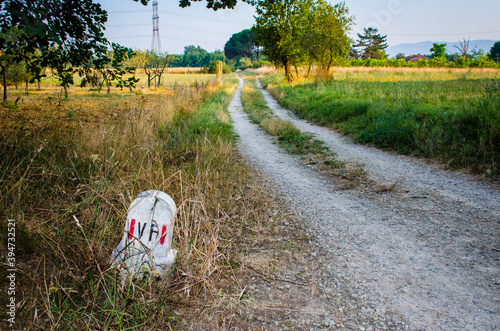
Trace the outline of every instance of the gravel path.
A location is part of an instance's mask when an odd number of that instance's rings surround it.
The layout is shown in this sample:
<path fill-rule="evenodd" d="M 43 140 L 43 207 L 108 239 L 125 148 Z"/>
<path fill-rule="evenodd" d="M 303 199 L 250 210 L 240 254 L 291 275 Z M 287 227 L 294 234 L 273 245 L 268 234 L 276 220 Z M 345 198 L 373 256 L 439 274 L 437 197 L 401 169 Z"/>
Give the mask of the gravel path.
<path fill-rule="evenodd" d="M 317 283 L 323 299 L 315 301 L 315 309 L 307 309 L 307 305 L 297 308 L 307 318 L 296 325 L 318 325 L 366 330 L 374 329 L 479 330 L 494 330 L 500 328 L 500 262 L 500 195 L 498 189 L 456 173 L 442 171 L 423 162 L 350 143 L 331 130 L 312 125 L 296 118 L 279 106 L 266 91 L 262 90 L 270 107 L 277 116 L 291 120 L 295 126 L 304 131 L 313 133 L 336 153 L 341 161 L 362 163 L 370 179 L 382 185 L 398 183 L 394 190 L 379 194 L 372 186 L 348 190 L 335 190 L 332 180 L 301 164 L 298 158 L 285 154 L 255 125 L 251 124 L 242 110 L 240 98 L 243 84 L 242 79 L 229 108 L 239 140 L 240 151 L 283 197 L 293 209 L 302 214 L 315 237 L 315 249 L 309 253 L 318 264 Z M 329 300 L 339 288 L 339 283 L 348 284 L 348 298 Z M 280 300 L 287 301 L 300 294 L 289 290 L 279 296 Z M 345 308 L 339 307 L 339 301 L 345 300 Z"/>

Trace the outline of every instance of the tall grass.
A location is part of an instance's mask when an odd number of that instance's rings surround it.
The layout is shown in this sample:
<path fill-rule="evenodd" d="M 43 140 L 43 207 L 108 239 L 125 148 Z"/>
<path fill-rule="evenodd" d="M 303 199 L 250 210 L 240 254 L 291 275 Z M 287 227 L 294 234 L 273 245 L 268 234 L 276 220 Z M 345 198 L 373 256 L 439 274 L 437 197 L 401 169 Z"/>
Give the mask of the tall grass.
<path fill-rule="evenodd" d="M 208 305 L 217 303 L 222 288 L 225 293 L 241 293 L 243 286 L 237 282 L 239 252 L 243 249 L 236 242 L 249 231 L 245 227 L 269 229 L 272 210 L 269 206 L 269 198 L 252 185 L 247 171 L 233 154 L 234 137 L 225 108 L 236 85 L 234 78 L 218 88 L 213 82 L 192 85 L 176 93 L 113 94 L 108 97 L 86 93 L 74 95 L 68 100 L 56 100 L 32 95 L 16 110 L 1 108 L 2 114 L 7 120 L 2 128 L 0 159 L 0 233 L 2 248 L 6 242 L 7 217 L 16 219 L 17 327 L 36 329 L 153 330 L 168 329 L 180 323 L 185 317 L 183 310 L 192 305 Z M 171 194 L 179 209 L 174 225 L 173 245 L 178 251 L 178 257 L 169 277 L 163 280 L 147 277 L 134 281 L 121 279 L 115 270 L 109 268 L 109 255 L 122 237 L 127 208 L 137 194 L 148 189 L 157 189 Z M 0 270 L 0 286 L 6 287 L 6 266 L 3 261 Z M 7 296 L 1 296 L 0 305 L 6 304 Z M 2 328 L 6 326 L 6 315 L 2 315 Z M 74 116 L 66 116 L 71 109 Z"/>
<path fill-rule="evenodd" d="M 347 70 L 335 72 L 330 80 L 318 82 L 304 82 L 294 85 L 282 83 L 280 75 L 269 76 L 263 79 L 282 105 L 294 111 L 301 117 L 323 125 L 334 127 L 351 136 L 357 141 L 395 150 L 401 153 L 418 155 L 444 162 L 454 168 L 465 168 L 477 173 L 493 176 L 500 175 L 500 93 L 498 87 L 498 79 L 491 70 L 482 71 L 446 71 L 434 69 L 435 72 L 429 70 L 399 71 L 393 70 L 361 71 Z"/>

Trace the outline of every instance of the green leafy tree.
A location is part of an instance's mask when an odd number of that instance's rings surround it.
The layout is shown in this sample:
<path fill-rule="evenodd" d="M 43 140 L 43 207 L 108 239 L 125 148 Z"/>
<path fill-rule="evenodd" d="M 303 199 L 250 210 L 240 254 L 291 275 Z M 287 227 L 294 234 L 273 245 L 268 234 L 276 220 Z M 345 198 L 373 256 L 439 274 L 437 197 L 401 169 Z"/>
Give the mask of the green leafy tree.
<path fill-rule="evenodd" d="M 228 59 L 239 58 L 245 57 L 250 59 L 254 53 L 256 48 L 255 43 L 256 38 L 253 32 L 249 28 L 242 31 L 234 34 L 230 38 L 226 43 L 224 47 L 224 52 Z"/>
<path fill-rule="evenodd" d="M 146 75 L 147 75 L 148 87 L 149 89 L 151 86 L 151 82 L 155 80 L 155 72 L 153 68 L 155 60 L 154 60 L 157 55 L 157 54 L 152 51 L 146 51 L 141 54 L 141 58 L 140 63 L 142 66 Z"/>
<path fill-rule="evenodd" d="M 388 47 L 387 40 L 387 35 L 383 36 L 378 33 L 378 28 L 369 27 L 364 29 L 364 34 L 357 33 L 359 39 L 357 44 L 353 47 L 361 48 L 362 59 L 374 58 L 372 59 L 382 59 L 387 57 L 384 50 Z"/>
<path fill-rule="evenodd" d="M 17 61 L 25 61 L 28 65 L 34 53 L 39 58 L 27 68 L 34 71 L 46 67 L 50 67 L 59 79 L 65 91 L 66 96 L 69 85 L 73 84 L 73 75 L 76 68 L 90 63 L 101 64 L 111 61 L 111 67 L 115 64 L 114 60 L 108 61 L 107 56 L 109 43 L 104 37 L 104 25 L 107 20 L 107 13 L 102 9 L 101 5 L 90 0 L 50 0 L 0 0 L 0 51 L 7 56 L 14 56 Z M 13 26 L 22 32 L 20 41 L 15 49 L 10 47 L 8 41 L 3 37 Z M 130 84 L 134 79 L 118 81 L 118 85 Z M 39 74 L 34 78 L 39 79 Z M 140 1 L 144 4 L 148 1 Z"/>
<path fill-rule="evenodd" d="M 122 46 L 112 42 L 112 50 L 110 53 L 103 57 L 94 61 L 95 69 L 99 71 L 102 78 L 102 81 L 99 88 L 99 93 L 106 83 L 108 95 L 110 91 L 111 82 L 116 81 L 116 86 L 121 88 L 128 87 L 131 91 L 139 80 L 135 78 L 135 76 L 124 78 L 125 74 L 133 74 L 136 68 L 132 67 L 124 67 L 123 65 L 125 61 L 131 58 L 135 55 L 134 50 Z"/>
<path fill-rule="evenodd" d="M 208 66 L 210 62 L 208 58 L 209 52 L 199 46 L 189 45 L 184 48 L 183 60 L 182 61 L 182 66 L 187 67 L 199 67 Z"/>
<path fill-rule="evenodd" d="M 431 53 L 431 55 L 430 55 L 432 59 L 439 58 L 445 58 L 446 56 L 446 44 L 443 44 L 433 43 L 433 47 L 430 49 Z"/>
<path fill-rule="evenodd" d="M 72 68 L 82 64 L 95 57 L 102 57 L 106 52 L 108 43 L 102 31 L 107 20 L 107 13 L 97 4 L 90 0 L 76 0 L 72 1 L 60 0 L 47 1 L 43 0 L 2 0 L 0 14 L 0 26 L 1 32 L 5 32 L 12 27 L 17 27 L 22 33 L 22 42 L 14 52 L 6 46 L 4 40 L 0 38 L 0 49 L 16 56 L 18 60 L 23 60 L 38 49 L 41 55 L 41 65 L 53 68 L 67 94 L 67 88 L 72 82 Z"/>
<path fill-rule="evenodd" d="M 405 58 L 405 54 L 403 53 L 398 53 L 397 55 L 396 53 L 395 59 L 398 60 L 402 59 L 403 61 Z"/>
<path fill-rule="evenodd" d="M 40 90 L 41 79 L 46 77 L 45 71 L 46 67 L 43 66 L 42 63 L 43 60 L 41 52 L 37 49 L 30 57 L 25 59 L 26 64 L 26 68 L 29 74 L 30 78 L 30 83 L 38 82 L 38 89 Z"/>
<path fill-rule="evenodd" d="M 489 58 L 497 62 L 500 62 L 500 41 L 497 41 L 492 47 L 488 55 Z"/>
<path fill-rule="evenodd" d="M 334 6 L 323 0 L 318 0 L 309 11 L 307 19 L 309 23 L 300 37 L 301 47 L 308 55 L 310 60 L 317 64 L 321 67 L 324 74 L 328 73 L 329 68 L 333 65 L 336 60 L 346 58 L 351 48 L 351 41 L 347 35 L 353 22 L 353 17 L 348 16 L 349 11 L 344 2 Z"/>
<path fill-rule="evenodd" d="M 217 74 L 219 60 L 214 60 L 212 61 L 211 61 L 207 70 L 208 73 L 213 74 Z M 230 73 L 231 71 L 228 65 L 224 64 L 223 65 L 223 73 L 226 74 Z"/>
<path fill-rule="evenodd" d="M 161 79 L 164 72 L 169 63 L 170 59 L 170 58 L 167 53 L 163 53 L 165 54 L 154 54 L 154 56 L 152 59 L 152 67 L 151 65 L 154 74 L 156 78 L 155 83 L 155 87 L 159 87 L 161 84 Z"/>
<path fill-rule="evenodd" d="M 213 52 L 208 53 L 205 59 L 204 60 L 205 64 L 207 61 L 209 64 L 213 61 L 224 61 L 225 58 L 224 53 L 224 52 L 220 50 L 216 50 Z"/>
<path fill-rule="evenodd" d="M 7 80 L 8 84 L 12 84 L 18 89 L 20 84 L 29 80 L 30 79 L 29 74 L 26 69 L 26 66 L 24 62 L 17 62 L 13 64 L 12 64 L 9 69 L 7 73 Z"/>
<path fill-rule="evenodd" d="M 18 27 L 14 26 L 15 27 L 5 28 L 0 31 L 0 64 L 1 72 L 3 80 L 3 99 L 5 102 L 8 98 L 8 90 L 9 70 L 18 63 L 19 63 L 21 58 L 17 52 L 22 51 L 23 43 L 23 33 Z"/>
<path fill-rule="evenodd" d="M 303 59 L 304 55 L 300 47 L 300 42 L 298 37 L 302 34 L 306 24 L 308 14 L 311 9 L 313 2 L 312 0 L 282 0 L 278 1 L 270 0 L 257 1 L 256 8 L 257 17 L 255 25 L 251 28 L 256 37 L 257 44 L 264 47 L 263 52 L 271 61 L 284 67 L 287 80 L 290 81 L 293 79 L 291 72 L 291 65 L 297 65 Z"/>

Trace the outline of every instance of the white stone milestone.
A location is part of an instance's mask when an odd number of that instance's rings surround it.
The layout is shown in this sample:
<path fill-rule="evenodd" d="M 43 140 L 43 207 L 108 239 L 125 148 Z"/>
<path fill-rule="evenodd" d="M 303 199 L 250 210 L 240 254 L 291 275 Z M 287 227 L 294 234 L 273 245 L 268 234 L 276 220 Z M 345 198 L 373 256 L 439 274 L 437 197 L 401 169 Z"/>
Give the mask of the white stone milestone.
<path fill-rule="evenodd" d="M 173 229 L 173 221 L 177 211 L 175 203 L 171 197 L 163 192 L 155 190 L 148 190 L 139 194 L 129 207 L 125 229 L 123 238 L 111 255 L 111 265 L 121 265 L 127 271 L 132 274 L 148 271 L 163 273 L 174 263 L 177 251 L 171 248 Z"/>

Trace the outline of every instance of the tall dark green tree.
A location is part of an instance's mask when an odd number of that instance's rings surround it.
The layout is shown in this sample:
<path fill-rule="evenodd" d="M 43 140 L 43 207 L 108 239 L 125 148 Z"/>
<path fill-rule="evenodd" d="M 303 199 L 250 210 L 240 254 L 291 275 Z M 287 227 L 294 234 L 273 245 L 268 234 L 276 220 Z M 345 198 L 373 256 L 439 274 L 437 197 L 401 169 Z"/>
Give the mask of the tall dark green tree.
<path fill-rule="evenodd" d="M 358 42 L 354 47 L 361 48 L 362 58 L 365 59 L 371 58 L 378 59 L 384 58 L 386 56 L 384 50 L 388 47 L 387 40 L 387 35 L 383 36 L 378 33 L 378 28 L 369 27 L 364 29 L 364 34 L 358 33 Z"/>
<path fill-rule="evenodd" d="M 226 43 L 224 47 L 224 53 L 228 59 L 239 58 L 245 57 L 248 58 L 252 57 L 256 48 L 255 43 L 256 37 L 253 32 L 249 28 L 235 34 L 234 33 Z"/>
<path fill-rule="evenodd" d="M 488 55 L 489 58 L 497 62 L 500 62 L 500 41 L 497 41 L 492 47 Z"/>

